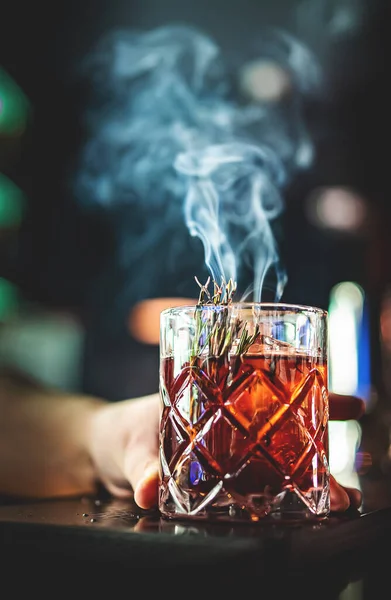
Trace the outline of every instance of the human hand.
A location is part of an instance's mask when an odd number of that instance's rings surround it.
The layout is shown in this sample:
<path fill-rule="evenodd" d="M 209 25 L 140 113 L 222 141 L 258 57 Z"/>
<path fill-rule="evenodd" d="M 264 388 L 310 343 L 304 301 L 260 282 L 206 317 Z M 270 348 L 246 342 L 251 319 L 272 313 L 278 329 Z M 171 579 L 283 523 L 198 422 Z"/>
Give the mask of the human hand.
<path fill-rule="evenodd" d="M 159 472 L 158 461 L 159 395 L 154 394 L 143 398 L 128 400 L 108 405 L 96 412 L 92 430 L 91 443 L 91 453 L 98 476 L 103 484 L 110 493 L 119 498 L 131 497 L 134 489 L 134 500 L 141 509 L 151 509 L 157 506 Z M 330 393 L 330 420 L 359 419 L 365 412 L 365 403 L 357 397 Z M 336 512 L 345 512 L 349 507 L 358 509 L 362 499 L 360 490 L 342 486 L 331 475 L 331 511 Z"/>
<path fill-rule="evenodd" d="M 329 419 L 332 421 L 359 420 L 365 412 L 365 404 L 362 399 L 353 396 L 329 393 Z M 330 480 L 330 499 L 332 512 L 344 512 L 350 508 L 358 510 L 362 502 L 362 495 L 360 490 L 353 488 L 343 486 L 338 483 L 331 473 Z"/>

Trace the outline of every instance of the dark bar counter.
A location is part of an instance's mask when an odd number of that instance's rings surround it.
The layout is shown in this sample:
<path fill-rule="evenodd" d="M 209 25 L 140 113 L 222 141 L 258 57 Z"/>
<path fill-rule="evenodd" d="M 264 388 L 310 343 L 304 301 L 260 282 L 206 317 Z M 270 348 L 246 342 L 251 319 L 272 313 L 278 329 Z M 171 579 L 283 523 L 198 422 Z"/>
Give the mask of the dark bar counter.
<path fill-rule="evenodd" d="M 68 595 L 97 599 L 105 589 L 105 596 L 142 594 L 192 596 L 241 596 L 255 594 L 266 600 L 297 598 L 312 600 L 374 600 L 391 598 L 391 475 L 389 451 L 389 411 L 383 411 L 379 417 L 374 414 L 364 416 L 361 421 L 362 436 L 358 457 L 370 456 L 371 460 L 361 461 L 361 471 L 357 473 L 364 500 L 360 510 L 333 514 L 328 519 L 315 524 L 273 524 L 239 525 L 162 519 L 157 512 L 140 510 L 133 502 L 115 499 L 102 492 L 99 496 L 29 502 L 0 497 L 0 581 L 15 595 L 18 587 L 30 596 L 47 592 L 50 598 Z"/>
<path fill-rule="evenodd" d="M 155 512 L 138 510 L 134 502 L 98 497 L 23 503 L 3 502 L 0 508 L 0 526 L 2 581 L 24 586 L 29 593 L 65 589 L 68 585 L 75 593 L 88 591 L 96 595 L 107 585 L 113 593 L 123 593 L 129 586 L 142 585 L 143 593 L 165 588 L 185 592 L 189 585 L 199 595 L 216 589 L 219 594 L 239 591 L 253 593 L 253 585 L 258 585 L 260 590 L 268 591 L 268 598 L 285 597 L 300 594 L 304 598 L 313 598 L 361 600 L 391 597 L 391 552 L 389 548 L 391 537 L 391 505 L 367 512 L 358 512 L 332 515 L 327 520 L 315 525 L 232 525 L 163 520 Z"/>

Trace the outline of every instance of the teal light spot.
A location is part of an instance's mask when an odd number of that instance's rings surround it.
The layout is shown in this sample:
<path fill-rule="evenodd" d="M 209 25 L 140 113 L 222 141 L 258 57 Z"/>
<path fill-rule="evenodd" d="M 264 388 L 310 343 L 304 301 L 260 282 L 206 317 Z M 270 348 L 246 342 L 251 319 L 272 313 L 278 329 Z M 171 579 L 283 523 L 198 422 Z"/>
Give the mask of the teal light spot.
<path fill-rule="evenodd" d="M 15 313 L 19 301 L 17 288 L 10 282 L 4 278 L 0 278 L 0 322 L 6 320 Z"/>
<path fill-rule="evenodd" d="M 18 228 L 22 221 L 25 208 L 25 197 L 22 191 L 9 179 L 0 173 L 0 228 L 4 229 L 13 228 Z"/>
<path fill-rule="evenodd" d="M 4 70 L 0 66 L 0 135 L 5 135 L 10 136 L 20 135 L 25 131 L 29 115 L 30 107 L 29 101 L 22 90 Z"/>

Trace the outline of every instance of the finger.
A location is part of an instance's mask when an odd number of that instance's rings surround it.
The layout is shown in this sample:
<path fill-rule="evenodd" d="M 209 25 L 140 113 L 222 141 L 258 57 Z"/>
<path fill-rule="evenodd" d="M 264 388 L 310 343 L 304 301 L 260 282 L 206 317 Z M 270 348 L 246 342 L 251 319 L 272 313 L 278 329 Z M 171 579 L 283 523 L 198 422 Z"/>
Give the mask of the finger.
<path fill-rule="evenodd" d="M 355 488 L 344 487 L 345 492 L 346 492 L 349 497 L 350 503 L 350 507 L 354 509 L 359 509 L 362 503 L 362 492 L 359 490 Z"/>
<path fill-rule="evenodd" d="M 134 492 L 134 501 L 141 509 L 149 509 L 157 507 L 158 495 L 159 474 L 158 465 L 150 464 L 135 487 Z"/>
<path fill-rule="evenodd" d="M 359 489 L 345 487 L 338 483 L 332 475 L 330 477 L 330 496 L 331 512 L 344 512 L 350 508 L 358 509 L 360 507 L 362 500 L 362 495 Z"/>
<path fill-rule="evenodd" d="M 329 397 L 329 416 L 330 420 L 348 420 L 352 419 L 357 420 L 361 418 L 365 412 L 365 402 L 360 398 L 355 396 L 338 394 L 330 392 Z"/>
<path fill-rule="evenodd" d="M 158 482 L 159 471 L 158 462 L 159 453 L 158 446 L 158 436 L 160 412 L 158 394 L 153 394 L 148 399 L 144 398 L 140 400 L 131 400 L 129 405 L 133 411 L 129 418 L 138 424 L 133 429 L 128 441 L 122 460 L 121 468 L 125 481 L 129 482 L 133 490 L 135 502 L 142 508 L 149 509 L 157 504 Z"/>
<path fill-rule="evenodd" d="M 346 490 L 337 482 L 333 476 L 330 476 L 330 507 L 332 512 L 345 512 L 349 508 L 350 504 L 350 499 L 348 494 Z"/>
<path fill-rule="evenodd" d="M 128 448 L 124 464 L 124 476 L 130 483 L 134 492 L 134 499 L 140 508 L 147 509 L 151 508 L 157 503 L 158 477 L 159 472 L 158 463 L 158 450 L 154 451 L 153 447 L 146 446 L 144 443 L 139 442 L 137 445 Z"/>

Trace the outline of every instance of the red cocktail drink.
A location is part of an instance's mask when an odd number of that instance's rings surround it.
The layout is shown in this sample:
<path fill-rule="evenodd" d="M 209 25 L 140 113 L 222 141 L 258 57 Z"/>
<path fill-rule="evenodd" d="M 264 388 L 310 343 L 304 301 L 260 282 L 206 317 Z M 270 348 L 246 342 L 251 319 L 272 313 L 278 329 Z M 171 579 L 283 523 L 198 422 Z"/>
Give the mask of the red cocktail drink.
<path fill-rule="evenodd" d="M 196 354 L 186 352 L 187 342 L 192 341 L 192 334 L 184 336 L 182 327 L 175 328 L 173 351 L 161 357 L 161 386 L 162 412 L 160 434 L 161 479 L 160 492 L 160 511 L 164 517 L 240 521 L 324 518 L 329 512 L 328 417 L 327 360 L 324 345 L 324 324 L 313 333 L 314 321 L 326 315 L 318 309 L 301 319 L 300 328 L 305 324 L 302 340 L 297 326 L 286 333 L 292 323 L 297 323 L 297 313 L 291 307 L 280 314 L 278 307 L 261 309 L 259 304 L 255 316 L 251 305 L 241 309 L 239 329 L 235 329 L 226 350 L 218 355 L 209 354 L 211 334 L 208 330 L 209 316 L 204 321 L 203 338 L 205 342 Z M 241 328 L 246 326 L 243 311 L 250 320 L 251 338 L 245 352 L 240 351 Z M 273 337 L 279 332 L 279 337 L 290 338 L 290 342 Z M 191 333 L 198 328 L 190 326 Z M 314 348 L 315 340 L 321 344 Z"/>

